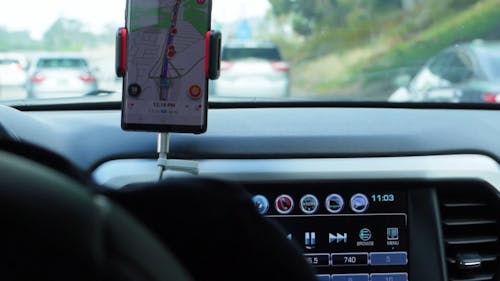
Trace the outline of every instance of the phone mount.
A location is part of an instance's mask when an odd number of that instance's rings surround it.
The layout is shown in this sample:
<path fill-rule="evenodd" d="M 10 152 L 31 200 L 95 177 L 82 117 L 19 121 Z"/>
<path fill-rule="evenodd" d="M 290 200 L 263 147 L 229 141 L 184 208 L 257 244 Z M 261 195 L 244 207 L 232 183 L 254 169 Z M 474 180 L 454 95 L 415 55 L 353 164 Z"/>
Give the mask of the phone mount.
<path fill-rule="evenodd" d="M 199 175 L 199 164 L 197 161 L 187 160 L 182 160 L 168 159 L 168 155 L 170 151 L 170 133 L 160 133 L 158 137 L 158 151 L 159 157 L 157 161 L 157 165 L 159 168 L 159 173 L 158 182 L 163 180 L 164 173 L 168 170 L 190 173 L 195 175 Z"/>
<path fill-rule="evenodd" d="M 199 165 L 198 161 L 169 159 L 168 157 L 170 152 L 170 132 L 165 132 L 158 135 L 158 146 L 157 151 L 159 155 L 157 163 L 159 170 L 159 174 L 158 181 L 162 181 L 166 171 L 170 170 L 190 173 L 195 175 L 199 175 Z M 220 75 L 221 53 L 221 41 L 222 37 L 219 31 L 212 30 L 207 32 L 206 36 L 205 51 L 205 72 L 207 80 L 214 80 L 218 79 Z M 122 78 L 126 76 L 128 63 L 127 60 L 128 32 L 126 28 L 119 28 L 116 37 L 116 54 L 115 63 L 116 75 Z"/>
<path fill-rule="evenodd" d="M 221 51 L 221 42 L 222 36 L 220 32 L 215 30 L 207 31 L 206 37 L 205 52 L 206 59 L 205 60 L 205 73 L 208 80 L 216 80 L 220 77 Z M 125 77 L 127 70 L 127 59 L 128 33 L 127 29 L 122 27 L 118 29 L 116 37 L 115 67 L 116 75 L 121 78 Z"/>

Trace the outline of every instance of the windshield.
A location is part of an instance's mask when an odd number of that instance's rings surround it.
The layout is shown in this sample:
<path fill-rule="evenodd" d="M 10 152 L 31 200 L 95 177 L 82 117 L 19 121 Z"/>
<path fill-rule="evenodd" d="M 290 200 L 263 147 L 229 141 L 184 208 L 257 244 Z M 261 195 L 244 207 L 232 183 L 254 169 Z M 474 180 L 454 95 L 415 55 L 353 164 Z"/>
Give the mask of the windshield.
<path fill-rule="evenodd" d="M 213 0 L 212 28 L 221 31 L 223 37 L 221 79 L 209 82 L 209 99 L 213 101 L 314 101 L 412 103 L 500 103 L 500 53 L 497 48 L 500 41 L 500 0 L 242 0 Z M 85 1 L 63 0 L 20 0 L 0 2 L 0 103 L 54 102 L 65 97 L 67 102 L 106 101 L 121 101 L 122 79 L 117 78 L 115 72 L 115 41 L 117 29 L 124 25 L 126 0 L 89 0 Z M 480 54 L 468 59 L 461 50 L 478 46 Z M 476 83 L 480 73 L 489 77 L 487 83 Z M 457 73 L 455 64 L 464 69 Z"/>

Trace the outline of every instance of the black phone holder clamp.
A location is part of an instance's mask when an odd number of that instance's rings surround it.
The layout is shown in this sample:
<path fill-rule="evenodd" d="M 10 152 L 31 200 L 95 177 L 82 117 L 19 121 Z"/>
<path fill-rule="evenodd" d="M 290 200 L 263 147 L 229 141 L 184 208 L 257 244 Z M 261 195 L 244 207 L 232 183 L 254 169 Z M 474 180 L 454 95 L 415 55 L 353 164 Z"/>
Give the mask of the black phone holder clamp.
<path fill-rule="evenodd" d="M 212 80 L 216 80 L 220 77 L 221 57 L 221 51 L 222 47 L 221 46 L 222 36 L 220 31 L 212 30 L 207 32 L 206 41 L 206 75 L 207 79 Z"/>
<path fill-rule="evenodd" d="M 197 175 L 199 174 L 199 164 L 197 161 L 181 160 L 168 159 L 168 155 L 170 151 L 170 133 L 166 132 L 167 133 L 160 133 L 158 137 L 158 151 L 159 157 L 157 163 L 159 170 L 159 174 L 158 181 L 162 181 L 165 171 L 170 170 L 190 173 Z M 221 55 L 221 32 L 212 30 L 207 32 L 206 36 L 205 61 L 205 70 L 206 78 L 210 80 L 214 80 L 218 79 L 220 75 Z M 128 39 L 128 33 L 127 29 L 122 27 L 118 29 L 116 37 L 116 54 L 115 61 L 116 75 L 119 77 L 125 77 L 127 72 L 128 62 L 127 63 Z"/>
<path fill-rule="evenodd" d="M 206 36 L 205 63 L 205 71 L 207 79 L 212 80 L 216 80 L 220 77 L 221 55 L 221 41 L 222 37 L 220 31 L 212 30 L 207 32 Z M 125 77 L 127 70 L 128 32 L 126 28 L 122 27 L 118 29 L 116 36 L 116 47 L 115 68 L 117 77 Z"/>

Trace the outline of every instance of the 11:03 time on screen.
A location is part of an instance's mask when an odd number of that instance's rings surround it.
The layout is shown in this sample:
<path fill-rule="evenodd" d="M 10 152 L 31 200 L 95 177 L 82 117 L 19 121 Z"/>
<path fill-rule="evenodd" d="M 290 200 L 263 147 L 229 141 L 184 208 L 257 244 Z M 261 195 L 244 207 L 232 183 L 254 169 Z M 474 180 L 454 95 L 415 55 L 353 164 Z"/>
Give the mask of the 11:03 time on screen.
<path fill-rule="evenodd" d="M 393 202 L 395 201 L 395 197 L 394 194 L 375 194 L 370 196 L 373 202 Z"/>

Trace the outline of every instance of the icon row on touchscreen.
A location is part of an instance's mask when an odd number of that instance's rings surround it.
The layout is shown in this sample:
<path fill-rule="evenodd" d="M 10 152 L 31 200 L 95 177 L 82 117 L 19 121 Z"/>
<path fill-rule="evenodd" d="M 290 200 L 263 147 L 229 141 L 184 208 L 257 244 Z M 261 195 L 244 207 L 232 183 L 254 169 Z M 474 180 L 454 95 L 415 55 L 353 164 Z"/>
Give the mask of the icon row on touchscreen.
<path fill-rule="evenodd" d="M 316 276 L 318 281 L 385 281 L 389 280 L 396 281 L 408 281 L 408 273 L 379 273 L 365 274 L 361 273 L 359 274 L 339 274 L 329 275 L 325 274 L 325 275 L 321 274 Z"/>
<path fill-rule="evenodd" d="M 277 197 L 274 202 L 274 208 L 278 213 L 284 215 L 289 214 L 295 209 L 295 201 L 290 195 L 282 194 Z M 317 197 L 311 194 L 307 194 L 302 197 L 298 203 L 300 210 L 305 214 L 314 214 L 319 210 L 320 202 Z M 331 194 L 325 198 L 325 206 L 328 211 L 333 214 L 339 213 L 344 209 L 345 203 L 343 197 L 337 194 Z M 354 195 L 350 198 L 350 207 L 353 212 L 358 213 L 363 213 L 367 211 L 369 204 L 369 199 L 363 194 L 359 193 Z M 253 196 L 253 202 L 258 212 L 263 215 L 268 214 L 270 207 L 270 203 L 266 196 L 260 195 Z"/>
<path fill-rule="evenodd" d="M 295 240 L 300 243 L 303 241 L 306 249 L 310 250 L 315 249 L 318 243 L 323 244 L 328 240 L 328 245 L 348 244 L 348 240 L 359 240 L 355 241 L 357 246 L 374 246 L 374 241 L 372 231 L 368 228 L 364 228 L 359 231 L 358 237 L 353 239 L 348 233 L 344 232 L 330 232 L 326 235 L 324 232 L 323 235 L 317 235 L 317 233 L 313 231 L 305 232 L 303 236 L 290 233 L 287 235 L 287 239 L 291 240 Z M 400 242 L 399 227 L 387 227 L 387 235 L 386 237 L 388 246 L 393 246 L 398 245 L 399 247 Z"/>
<path fill-rule="evenodd" d="M 341 267 L 364 266 L 404 266 L 408 264 L 407 252 L 374 252 L 370 253 L 335 253 L 331 254 L 325 253 L 304 254 L 306 260 L 312 267 Z"/>

